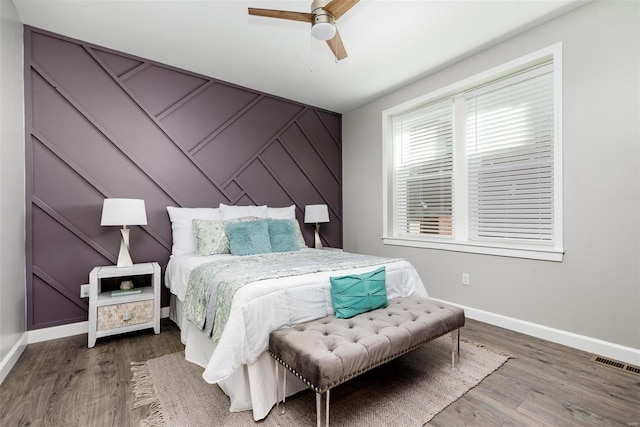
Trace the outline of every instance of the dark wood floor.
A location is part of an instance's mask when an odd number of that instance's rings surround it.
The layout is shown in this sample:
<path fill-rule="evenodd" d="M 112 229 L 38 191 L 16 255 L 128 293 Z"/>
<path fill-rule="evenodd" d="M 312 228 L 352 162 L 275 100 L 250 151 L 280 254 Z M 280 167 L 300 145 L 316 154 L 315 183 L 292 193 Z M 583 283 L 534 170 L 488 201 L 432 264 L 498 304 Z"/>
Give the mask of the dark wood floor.
<path fill-rule="evenodd" d="M 590 362 L 590 354 L 474 321 L 468 320 L 462 333 L 463 337 L 510 354 L 512 358 L 503 366 L 434 418 L 427 426 L 541 426 L 545 425 L 562 426 L 640 426 L 640 376 Z M 93 349 L 86 348 L 87 336 L 83 335 L 30 345 L 0 388 L 0 426 L 136 426 L 145 413 L 144 407 L 131 412 L 130 361 L 140 361 L 183 350 L 178 330 L 174 324 L 164 318 L 161 335 L 145 332 L 101 339 Z"/>

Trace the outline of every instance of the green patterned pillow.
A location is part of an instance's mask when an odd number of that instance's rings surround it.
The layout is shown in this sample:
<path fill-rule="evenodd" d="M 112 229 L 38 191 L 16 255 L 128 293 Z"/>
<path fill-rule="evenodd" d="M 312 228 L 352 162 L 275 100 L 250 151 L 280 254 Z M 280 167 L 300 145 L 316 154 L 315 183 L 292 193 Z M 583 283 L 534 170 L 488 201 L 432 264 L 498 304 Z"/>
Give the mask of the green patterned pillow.
<path fill-rule="evenodd" d="M 267 253 L 271 253 L 271 248 L 268 223 L 266 219 L 257 219 L 259 220 L 239 222 L 227 224 L 226 230 L 229 238 L 231 254 L 241 256 Z"/>
<path fill-rule="evenodd" d="M 224 220 L 208 220 L 194 219 L 192 220 L 196 243 L 196 255 L 205 256 L 219 254 L 227 254 L 231 253 L 229 239 L 226 232 L 226 226 L 231 223 L 256 220 L 256 217 L 245 217 L 243 218 Z"/>
<path fill-rule="evenodd" d="M 377 270 L 357 275 L 352 275 L 337 277 L 330 277 L 332 304 L 337 318 L 349 318 L 362 313 L 380 308 L 387 307 L 388 303 L 386 288 L 386 270 L 384 266 Z"/>
<path fill-rule="evenodd" d="M 297 219 L 291 219 L 290 221 L 292 222 L 294 227 L 297 240 L 299 248 L 307 248 L 307 246 L 302 233 L 301 230 L 300 225 Z"/>

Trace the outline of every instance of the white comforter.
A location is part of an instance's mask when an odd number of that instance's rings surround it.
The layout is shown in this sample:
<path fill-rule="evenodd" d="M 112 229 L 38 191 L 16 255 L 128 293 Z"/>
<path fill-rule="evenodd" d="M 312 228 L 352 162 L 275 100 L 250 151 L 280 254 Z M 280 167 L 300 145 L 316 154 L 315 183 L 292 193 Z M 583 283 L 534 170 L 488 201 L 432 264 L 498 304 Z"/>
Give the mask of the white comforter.
<path fill-rule="evenodd" d="M 233 299 L 230 315 L 218 344 L 208 343 L 206 338 L 193 325 L 186 321 L 182 326 L 187 358 L 205 368 L 203 378 L 210 383 L 218 383 L 231 399 L 231 411 L 253 409 L 254 419 L 258 420 L 264 418 L 275 403 L 275 386 L 274 363 L 267 353 L 269 336 L 272 331 L 333 314 L 330 293 L 329 277 L 347 274 L 356 274 L 372 270 L 376 267 L 369 266 L 355 269 L 324 272 L 254 282 L 238 290 Z M 386 282 L 388 298 L 413 295 L 427 296 L 423 283 L 413 266 L 405 260 L 386 263 Z M 172 257 L 166 270 L 165 283 L 179 300 L 184 301 L 189 275 L 192 269 L 203 263 L 229 256 L 221 255 L 206 257 L 191 255 L 182 255 L 177 257 Z M 199 347 L 206 350 L 196 352 L 189 348 L 190 342 Z M 301 389 L 300 384 L 288 391 L 292 392 Z"/>

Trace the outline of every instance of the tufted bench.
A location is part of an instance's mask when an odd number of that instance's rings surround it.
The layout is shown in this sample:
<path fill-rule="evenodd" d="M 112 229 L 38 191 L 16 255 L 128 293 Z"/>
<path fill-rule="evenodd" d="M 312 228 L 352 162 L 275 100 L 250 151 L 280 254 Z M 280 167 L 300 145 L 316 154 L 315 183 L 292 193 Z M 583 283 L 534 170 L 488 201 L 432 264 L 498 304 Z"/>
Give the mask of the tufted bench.
<path fill-rule="evenodd" d="M 316 392 L 316 406 L 318 427 L 324 420 L 325 425 L 329 425 L 329 390 L 342 383 L 371 369 L 409 352 L 427 342 L 451 332 L 452 336 L 452 362 L 455 367 L 459 354 L 459 328 L 464 326 L 465 318 L 463 309 L 426 298 L 416 297 L 390 299 L 388 307 L 361 314 L 348 319 L 341 319 L 331 316 L 273 332 L 270 336 L 269 349 L 271 356 L 276 359 L 276 378 L 279 378 L 278 365 L 282 365 L 303 381 Z M 278 390 L 278 404 L 284 401 L 286 372 L 283 368 L 282 390 Z"/>

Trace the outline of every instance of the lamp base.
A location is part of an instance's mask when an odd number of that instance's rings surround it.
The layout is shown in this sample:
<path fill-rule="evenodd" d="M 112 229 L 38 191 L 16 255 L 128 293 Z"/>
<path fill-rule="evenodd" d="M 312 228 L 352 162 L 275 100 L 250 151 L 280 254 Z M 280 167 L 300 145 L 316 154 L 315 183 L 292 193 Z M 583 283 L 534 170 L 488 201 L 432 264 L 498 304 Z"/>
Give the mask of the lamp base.
<path fill-rule="evenodd" d="M 129 250 L 130 247 L 129 242 L 129 230 L 125 226 L 120 230 L 121 234 L 121 239 L 119 252 L 117 264 L 117 267 L 129 267 L 133 266 L 133 265 Z"/>
<path fill-rule="evenodd" d="M 314 245 L 315 249 L 322 249 L 323 247 L 323 245 L 322 245 L 319 233 L 319 229 L 320 227 L 319 223 L 316 223 L 314 241 Z"/>

